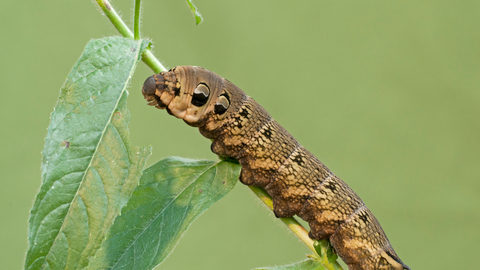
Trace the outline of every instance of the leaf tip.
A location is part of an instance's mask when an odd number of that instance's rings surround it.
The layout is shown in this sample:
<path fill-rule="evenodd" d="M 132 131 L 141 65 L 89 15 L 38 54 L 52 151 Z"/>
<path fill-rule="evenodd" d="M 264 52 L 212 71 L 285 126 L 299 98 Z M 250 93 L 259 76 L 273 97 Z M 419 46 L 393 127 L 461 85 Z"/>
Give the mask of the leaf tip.
<path fill-rule="evenodd" d="M 194 5 L 191 0 L 187 0 L 187 2 L 191 10 L 193 15 L 194 15 L 196 23 L 196 25 L 199 25 L 203 20 L 203 18 Z"/>

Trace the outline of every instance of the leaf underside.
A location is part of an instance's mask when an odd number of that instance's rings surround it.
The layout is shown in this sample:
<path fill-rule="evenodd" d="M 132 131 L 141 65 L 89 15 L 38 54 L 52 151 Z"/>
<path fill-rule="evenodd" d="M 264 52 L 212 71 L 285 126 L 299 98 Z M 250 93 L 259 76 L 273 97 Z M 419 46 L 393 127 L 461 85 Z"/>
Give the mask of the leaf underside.
<path fill-rule="evenodd" d="M 138 186 L 127 204 L 108 233 L 106 240 L 87 269 L 151 269 L 162 262 L 169 255 L 192 222 L 208 208 L 231 190 L 234 186 L 238 179 L 240 169 L 239 165 L 223 161 L 213 162 L 215 161 L 193 160 L 175 157 L 171 157 L 160 161 L 145 170 Z"/>
<path fill-rule="evenodd" d="M 42 169 L 42 185 L 34 203 L 29 220 L 29 249 L 26 256 L 25 269 L 76 269 L 85 267 L 88 263 L 89 259 L 97 250 L 105 237 L 105 233 L 128 200 L 137 185 L 147 158 L 152 149 L 130 146 L 129 141 L 128 125 L 130 114 L 126 107 L 127 86 L 143 51 L 150 42 L 143 40 L 137 41 L 116 37 L 89 41 L 81 56 L 68 76 L 61 90 L 59 99 L 52 114 L 43 152 Z"/>

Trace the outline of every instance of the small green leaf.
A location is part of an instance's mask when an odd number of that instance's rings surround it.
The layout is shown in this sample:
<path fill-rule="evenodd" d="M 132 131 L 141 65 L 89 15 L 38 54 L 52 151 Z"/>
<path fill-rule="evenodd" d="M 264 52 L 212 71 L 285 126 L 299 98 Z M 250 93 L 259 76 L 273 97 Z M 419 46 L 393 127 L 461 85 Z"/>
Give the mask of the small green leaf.
<path fill-rule="evenodd" d="M 327 256 L 328 262 L 332 264 L 337 260 L 338 256 L 336 253 L 334 247 L 330 245 L 328 249 L 327 250 Z"/>
<path fill-rule="evenodd" d="M 202 16 L 201 15 L 198 11 L 196 7 L 194 5 L 191 0 L 187 0 L 187 2 L 194 16 L 196 21 L 196 25 L 200 24 L 203 20 Z"/>
<path fill-rule="evenodd" d="M 324 251 L 326 243 L 329 240 L 316 240 L 313 245 L 317 253 L 320 257 L 323 257 L 325 252 Z"/>
<path fill-rule="evenodd" d="M 80 58 L 74 66 L 61 90 L 59 99 L 52 114 L 43 152 L 42 168 L 42 185 L 31 211 L 29 222 L 29 249 L 26 256 L 25 269 L 77 269 L 85 267 L 89 259 L 98 249 L 114 219 L 128 200 L 137 184 L 147 158 L 150 154 L 151 149 L 131 146 L 129 142 L 128 125 L 130 114 L 126 107 L 127 86 L 143 51 L 149 42 L 113 37 L 89 41 Z"/>
<path fill-rule="evenodd" d="M 145 170 L 138 186 L 127 204 L 107 235 L 106 240 L 89 265 L 87 269 L 151 269 L 165 260 L 193 221 L 214 203 L 230 191 L 238 180 L 240 165 L 222 161 L 217 162 L 192 160 L 175 157 L 171 157 L 160 161 Z"/>
<path fill-rule="evenodd" d="M 326 269 L 321 265 L 321 263 L 315 260 L 311 259 L 306 259 L 306 260 L 288 265 L 280 266 L 267 267 L 257 268 L 254 270 L 322 270 Z"/>
<path fill-rule="evenodd" d="M 331 264 L 334 268 L 338 256 L 335 251 L 335 250 L 331 244 L 328 240 L 316 240 L 313 245 L 316 251 L 319 256 L 318 259 L 321 263 L 326 264 Z"/>

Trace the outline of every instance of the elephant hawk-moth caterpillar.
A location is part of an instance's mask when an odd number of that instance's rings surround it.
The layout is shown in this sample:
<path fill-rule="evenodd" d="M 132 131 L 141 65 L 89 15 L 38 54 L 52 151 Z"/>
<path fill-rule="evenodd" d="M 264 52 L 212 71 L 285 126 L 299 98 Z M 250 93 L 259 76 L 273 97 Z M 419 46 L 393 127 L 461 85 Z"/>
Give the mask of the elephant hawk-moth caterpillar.
<path fill-rule="evenodd" d="M 333 173 L 270 116 L 268 112 L 239 88 L 227 80 L 212 72 L 200 67 L 188 66 L 179 66 L 168 71 L 157 74 L 147 78 L 141 91 L 150 105 L 162 109 L 166 109 L 168 113 L 182 119 L 190 126 L 198 127 L 202 135 L 212 140 L 211 150 L 218 155 L 237 159 L 242 166 L 240 180 L 243 184 L 263 187 L 272 197 L 275 217 L 289 217 L 296 215 L 309 223 L 310 227 L 309 237 L 319 240 L 329 239 L 336 252 L 351 269 L 360 269 L 364 270 L 383 269 L 401 270 L 410 268 L 401 261 L 393 249 L 378 221 L 356 193 L 344 182 Z"/>

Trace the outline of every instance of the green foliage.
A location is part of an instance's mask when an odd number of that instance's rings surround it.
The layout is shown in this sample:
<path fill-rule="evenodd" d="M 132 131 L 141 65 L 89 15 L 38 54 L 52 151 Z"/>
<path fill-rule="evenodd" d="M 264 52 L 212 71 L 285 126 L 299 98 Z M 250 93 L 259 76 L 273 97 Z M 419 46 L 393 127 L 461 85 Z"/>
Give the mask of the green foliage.
<path fill-rule="evenodd" d="M 88 258 L 95 253 L 102 241 L 106 232 L 127 201 L 137 184 L 147 158 L 150 154 L 150 148 L 142 148 L 131 146 L 129 142 L 128 123 L 130 116 L 126 107 L 127 85 L 148 41 L 137 41 L 116 37 L 89 41 L 79 60 L 74 66 L 61 90 L 59 99 L 52 115 L 43 152 L 42 169 L 42 185 L 31 212 L 29 228 L 29 240 L 30 248 L 27 253 L 25 269 L 72 269 L 84 267 L 88 262 Z"/>
<path fill-rule="evenodd" d="M 306 260 L 299 262 L 287 265 L 281 266 L 268 267 L 258 268 L 255 270 L 322 270 L 326 269 L 322 266 L 322 264 L 315 260 L 311 259 L 306 259 Z"/>
<path fill-rule="evenodd" d="M 317 239 L 314 243 L 314 247 L 316 251 L 320 258 L 318 259 L 321 261 L 325 264 L 332 264 L 332 268 L 334 266 L 333 264 L 335 263 L 338 257 L 338 256 L 335 251 L 335 250 L 331 244 L 328 240 L 323 240 L 319 241 Z"/>
<path fill-rule="evenodd" d="M 229 162 L 198 161 L 175 157 L 171 157 L 162 160 L 145 170 L 140 182 L 140 186 L 135 190 L 127 205 L 122 211 L 122 215 L 117 218 L 104 243 L 97 254 L 97 258 L 89 265 L 89 269 L 151 269 L 162 262 L 169 255 L 192 222 L 214 203 L 228 193 L 234 186 L 238 179 L 240 166 Z"/>
<path fill-rule="evenodd" d="M 194 5 L 191 0 L 187 0 L 187 2 L 195 18 L 196 24 L 196 25 L 200 24 L 203 20 L 202 16 L 201 15 L 198 11 L 196 7 Z"/>
<path fill-rule="evenodd" d="M 25 269 L 96 269 L 100 268 L 119 269 L 151 269 L 164 260 L 175 247 L 182 235 L 196 218 L 233 188 L 238 179 L 240 166 L 226 161 L 198 161 L 172 157 L 161 161 L 141 172 L 152 149 L 130 146 L 128 124 L 130 117 L 126 104 L 127 93 L 126 89 L 142 53 L 150 43 L 145 40 L 136 41 L 117 37 L 111 37 L 89 42 L 80 58 L 74 66 L 61 90 L 59 99 L 52 115 L 43 153 L 42 172 L 42 186 L 31 212 L 29 234 L 30 248 L 27 253 Z"/>

